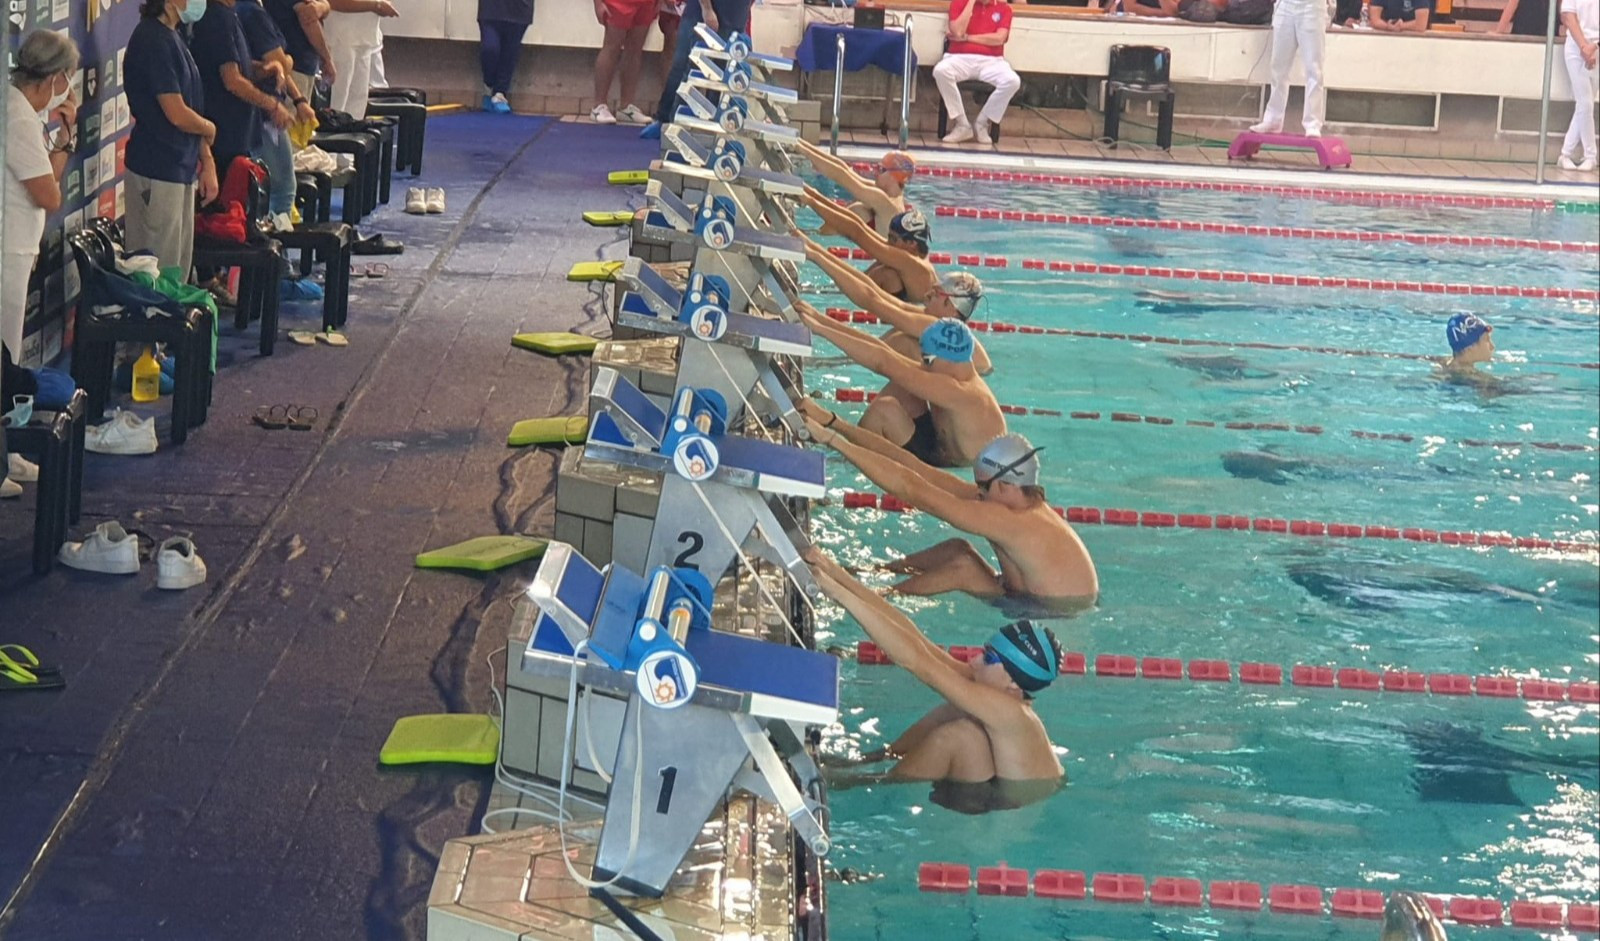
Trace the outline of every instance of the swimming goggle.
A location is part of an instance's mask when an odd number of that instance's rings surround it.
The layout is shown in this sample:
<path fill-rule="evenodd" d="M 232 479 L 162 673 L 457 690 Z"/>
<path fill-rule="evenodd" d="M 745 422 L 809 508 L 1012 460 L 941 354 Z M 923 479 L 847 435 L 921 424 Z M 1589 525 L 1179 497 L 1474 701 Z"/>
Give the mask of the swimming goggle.
<path fill-rule="evenodd" d="M 988 492 L 994 482 L 1022 465 L 1044 449 L 1043 445 L 1033 448 L 1014 461 L 1000 468 L 997 472 L 983 480 L 974 482 L 982 492 Z"/>
<path fill-rule="evenodd" d="M 984 665 L 998 665 L 1003 663 L 1002 657 L 994 649 L 991 645 L 985 644 L 982 649 L 982 657 Z"/>

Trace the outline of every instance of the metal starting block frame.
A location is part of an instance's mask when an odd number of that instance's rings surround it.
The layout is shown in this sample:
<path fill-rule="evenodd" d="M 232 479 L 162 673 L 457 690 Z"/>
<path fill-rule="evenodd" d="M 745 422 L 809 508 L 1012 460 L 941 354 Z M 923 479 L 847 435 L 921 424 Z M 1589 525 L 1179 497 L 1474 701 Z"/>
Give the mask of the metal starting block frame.
<path fill-rule="evenodd" d="M 782 808 L 798 836 L 820 857 L 832 846 L 821 819 L 821 772 L 805 748 L 807 727 L 831 725 L 838 717 L 838 660 L 829 655 L 708 629 L 690 629 L 684 639 L 692 692 L 666 706 L 653 705 L 640 694 L 639 671 L 614 668 L 596 657 L 574 655 L 578 645 L 637 617 L 645 601 L 642 577 L 616 565 L 602 572 L 569 545 L 553 541 L 526 596 L 540 611 L 520 666 L 526 674 L 575 681 L 581 689 L 627 699 L 593 877 L 635 895 L 660 898 L 713 811 L 734 786 L 750 790 Z M 647 657 L 638 670 L 652 668 Z"/>
<path fill-rule="evenodd" d="M 750 417 L 768 426 L 780 421 L 792 435 L 799 436 L 806 427 L 793 402 L 801 393 L 777 357 L 800 358 L 813 354 L 811 331 L 801 325 L 765 317 L 730 312 L 720 313 L 726 328 L 719 337 L 705 337 L 686 316 L 685 296 L 639 258 L 629 257 L 616 278 L 629 289 L 622 297 L 616 319 L 617 324 L 650 332 L 681 337 L 676 387 L 713 388 L 731 405 L 730 421 L 736 423 L 744 418 L 742 406 L 748 401 L 758 413 Z"/>
<path fill-rule="evenodd" d="M 672 453 L 663 453 L 671 417 L 621 375 L 606 367 L 598 367 L 590 397 L 590 430 L 585 453 L 598 459 L 662 475 L 662 493 L 645 558 L 647 569 L 661 565 L 695 568 L 715 584 L 738 563 L 739 554 L 754 555 L 782 568 L 808 598 L 820 598 L 820 590 L 801 556 L 811 542 L 785 503 L 789 497 L 821 498 L 826 488 L 823 456 L 817 451 L 729 434 L 711 437 L 716 464 L 709 474 L 695 481 L 682 474 Z"/>
<path fill-rule="evenodd" d="M 754 191 L 713 180 L 697 205 L 692 205 L 672 191 L 659 175 L 674 172 L 671 164 L 660 164 L 646 188 L 652 208 L 642 226 L 642 233 L 661 242 L 691 244 L 695 247 L 694 268 L 704 274 L 721 276 L 730 286 L 729 308 L 735 310 L 758 309 L 794 322 L 800 319 L 794 307 L 800 296 L 795 265 L 805 258 L 804 243 L 796 237 L 770 234 L 756 228 L 763 210 L 747 204 L 747 200 L 759 198 Z M 696 222 L 701 207 L 721 196 L 733 203 L 744 224 L 735 223 L 722 230 L 732 234 L 724 246 L 712 247 L 696 231 Z"/>

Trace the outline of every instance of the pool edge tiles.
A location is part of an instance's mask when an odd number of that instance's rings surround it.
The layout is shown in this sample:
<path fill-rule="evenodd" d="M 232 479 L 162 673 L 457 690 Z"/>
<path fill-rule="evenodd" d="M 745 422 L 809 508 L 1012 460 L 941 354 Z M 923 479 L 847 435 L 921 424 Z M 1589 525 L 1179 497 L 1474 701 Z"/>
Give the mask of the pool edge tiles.
<path fill-rule="evenodd" d="M 1376 191 L 1388 193 L 1417 193 L 1494 198 L 1529 199 L 1600 205 L 1600 189 L 1592 181 L 1580 183 L 1550 182 L 1539 184 L 1509 180 L 1370 173 L 1336 173 L 1332 171 L 1230 164 L 1226 166 L 1168 163 L 943 150 L 909 147 L 919 161 L 929 166 L 979 168 L 995 171 L 1024 171 L 1087 174 L 1127 179 L 1215 183 L 1222 182 L 1261 186 L 1286 186 L 1305 189 L 1307 197 L 1314 197 L 1313 190 Z M 839 155 L 846 159 L 874 159 L 893 145 L 863 145 L 859 143 L 839 146 Z"/>

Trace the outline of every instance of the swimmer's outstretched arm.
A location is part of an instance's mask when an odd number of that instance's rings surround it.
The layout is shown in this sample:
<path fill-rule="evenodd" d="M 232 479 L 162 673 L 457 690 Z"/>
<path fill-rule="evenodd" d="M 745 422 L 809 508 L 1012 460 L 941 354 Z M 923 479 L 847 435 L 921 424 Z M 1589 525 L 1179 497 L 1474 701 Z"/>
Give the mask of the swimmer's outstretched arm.
<path fill-rule="evenodd" d="M 829 435 L 827 429 L 813 429 L 814 438 L 833 447 L 883 490 L 965 532 L 991 539 L 1003 539 L 1014 525 L 1011 512 L 978 499 L 979 488 L 948 473 L 931 467 L 924 473 L 849 442 L 836 435 Z M 944 479 L 935 480 L 933 475 L 939 475 Z"/>
<path fill-rule="evenodd" d="M 835 322 L 819 313 L 814 307 L 802 302 L 795 306 L 808 328 L 832 342 L 856 363 L 903 387 L 911 394 L 940 407 L 953 407 L 961 402 L 966 392 L 960 381 L 949 376 L 924 369 L 921 364 L 899 353 L 878 338 Z"/>
<path fill-rule="evenodd" d="M 926 464 L 914 455 L 877 434 L 847 421 L 837 420 L 838 416 L 810 402 L 802 406 L 813 441 L 833 447 L 865 473 L 882 488 L 908 502 L 914 502 L 908 494 L 914 487 L 910 485 L 893 488 L 883 481 L 897 478 L 896 468 L 923 484 L 935 488 L 957 499 L 970 500 L 977 498 L 977 487 L 939 468 Z"/>
<path fill-rule="evenodd" d="M 846 190 L 856 199 L 877 213 L 883 213 L 887 218 L 900 210 L 897 204 L 873 182 L 862 177 L 847 163 L 824 150 L 803 140 L 798 140 L 800 148 L 818 172 Z"/>
<path fill-rule="evenodd" d="M 856 215 L 839 207 L 821 193 L 807 186 L 807 200 L 832 231 L 849 239 L 866 251 L 877 261 L 895 270 L 906 284 L 907 292 L 914 297 L 924 297 L 934 282 L 935 275 L 931 265 L 908 250 L 892 245 Z"/>

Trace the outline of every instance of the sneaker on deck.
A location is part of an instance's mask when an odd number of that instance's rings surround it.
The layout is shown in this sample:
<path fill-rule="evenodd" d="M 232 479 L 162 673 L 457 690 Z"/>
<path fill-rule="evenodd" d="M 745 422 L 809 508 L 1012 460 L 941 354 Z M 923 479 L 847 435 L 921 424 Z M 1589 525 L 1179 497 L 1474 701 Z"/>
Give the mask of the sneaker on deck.
<path fill-rule="evenodd" d="M 595 106 L 591 111 L 590 115 L 592 120 L 599 124 L 612 125 L 618 123 L 617 118 L 606 103 L 602 103 Z"/>
<path fill-rule="evenodd" d="M 1282 124 L 1273 125 L 1267 122 L 1260 122 L 1249 127 L 1248 129 L 1251 133 L 1262 134 L 1277 134 L 1282 132 Z"/>
<path fill-rule="evenodd" d="M 39 470 L 38 465 L 30 461 L 19 454 L 11 453 L 8 456 L 8 467 L 0 471 L 0 476 L 7 477 L 11 480 L 19 483 L 34 482 L 38 480 Z"/>
<path fill-rule="evenodd" d="M 157 441 L 154 418 L 140 420 L 135 414 L 118 409 L 110 421 L 85 430 L 85 450 L 96 453 L 122 455 L 137 455 L 156 453 Z"/>
<path fill-rule="evenodd" d="M 990 132 L 991 125 L 989 121 L 979 118 L 973 128 L 974 139 L 978 144 L 985 145 L 993 144 Z"/>
<path fill-rule="evenodd" d="M 446 211 L 445 192 L 443 188 L 428 188 L 425 192 L 426 211 L 430 214 L 441 214 Z"/>
<path fill-rule="evenodd" d="M 631 103 L 615 115 L 621 122 L 636 125 L 646 125 L 652 122 L 652 118 L 635 105 Z"/>
<path fill-rule="evenodd" d="M 404 211 L 409 214 L 423 214 L 427 213 L 426 196 L 424 189 L 420 187 L 409 187 L 406 193 Z"/>
<path fill-rule="evenodd" d="M 973 127 L 963 119 L 953 127 L 941 140 L 945 143 L 961 143 L 973 140 L 975 135 Z"/>
<path fill-rule="evenodd" d="M 208 574 L 204 561 L 199 557 L 191 540 L 185 537 L 172 537 L 162 542 L 157 553 L 157 588 L 168 590 L 182 590 L 204 583 Z"/>
<path fill-rule="evenodd" d="M 67 566 L 86 571 L 108 574 L 137 574 L 140 565 L 137 537 L 129 533 L 117 521 L 109 521 L 101 524 L 81 542 L 65 542 L 58 551 L 58 560 Z"/>
<path fill-rule="evenodd" d="M 16 499 L 21 497 L 24 491 L 23 487 L 8 477 L 0 477 L 0 499 Z"/>

